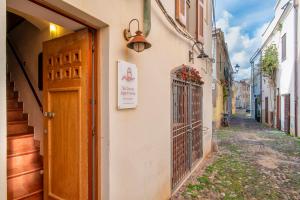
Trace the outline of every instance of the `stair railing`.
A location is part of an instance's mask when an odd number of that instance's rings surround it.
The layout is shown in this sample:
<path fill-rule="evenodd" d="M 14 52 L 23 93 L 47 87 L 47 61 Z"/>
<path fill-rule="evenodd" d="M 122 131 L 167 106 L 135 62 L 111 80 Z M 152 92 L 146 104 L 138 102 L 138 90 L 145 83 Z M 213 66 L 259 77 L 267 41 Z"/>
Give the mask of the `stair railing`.
<path fill-rule="evenodd" d="M 25 69 L 25 67 L 20 58 L 18 55 L 18 54 L 11 41 L 7 38 L 7 42 L 15 57 L 18 63 L 20 68 L 23 73 L 23 75 L 24 75 L 27 82 L 34 96 L 36 101 L 40 108 L 41 112 L 43 112 L 43 107 L 41 102 L 40 99 L 39 99 L 37 94 L 29 77 Z"/>

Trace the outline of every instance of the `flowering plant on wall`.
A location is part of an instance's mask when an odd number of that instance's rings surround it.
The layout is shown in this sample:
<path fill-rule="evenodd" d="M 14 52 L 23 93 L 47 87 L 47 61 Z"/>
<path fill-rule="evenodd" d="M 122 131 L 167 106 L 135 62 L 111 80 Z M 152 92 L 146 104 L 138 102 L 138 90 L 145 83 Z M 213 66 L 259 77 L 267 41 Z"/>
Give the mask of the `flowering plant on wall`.
<path fill-rule="evenodd" d="M 202 85 L 203 84 L 204 84 L 200 75 L 199 71 L 198 71 L 194 68 L 183 65 L 180 69 L 175 72 L 175 74 L 177 78 L 182 80 L 191 82 Z"/>
<path fill-rule="evenodd" d="M 229 83 L 228 80 L 222 80 L 220 81 L 222 86 L 227 87 L 229 87 Z"/>

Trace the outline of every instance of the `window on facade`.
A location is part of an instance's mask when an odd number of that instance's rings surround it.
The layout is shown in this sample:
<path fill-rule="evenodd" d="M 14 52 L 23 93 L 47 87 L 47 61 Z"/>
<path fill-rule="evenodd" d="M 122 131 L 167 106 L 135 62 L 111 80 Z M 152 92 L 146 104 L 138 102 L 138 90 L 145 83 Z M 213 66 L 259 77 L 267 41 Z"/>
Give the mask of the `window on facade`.
<path fill-rule="evenodd" d="M 185 27 L 188 32 L 201 43 L 204 43 L 204 22 L 208 23 L 209 17 L 209 3 L 207 3 L 211 0 L 176 0 L 176 19 L 181 25 L 181 26 Z"/>
<path fill-rule="evenodd" d="M 186 1 L 188 0 L 176 0 L 176 19 L 182 26 L 186 27 L 187 19 L 187 14 Z"/>
<path fill-rule="evenodd" d="M 285 33 L 282 37 L 282 61 L 285 61 L 286 59 L 286 49 L 287 51 L 286 46 L 286 35 Z"/>
<path fill-rule="evenodd" d="M 202 43 L 204 43 L 204 0 L 197 0 L 197 19 L 196 26 L 197 24 L 196 32 L 197 40 Z"/>

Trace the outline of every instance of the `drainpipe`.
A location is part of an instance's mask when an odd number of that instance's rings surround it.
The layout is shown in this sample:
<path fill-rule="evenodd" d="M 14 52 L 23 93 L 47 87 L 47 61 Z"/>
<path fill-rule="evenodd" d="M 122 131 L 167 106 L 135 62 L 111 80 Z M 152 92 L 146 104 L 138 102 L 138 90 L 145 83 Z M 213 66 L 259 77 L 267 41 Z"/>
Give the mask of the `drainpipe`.
<path fill-rule="evenodd" d="M 146 38 L 149 34 L 151 29 L 151 0 L 144 0 L 144 21 L 143 19 L 144 27 L 144 34 Z"/>
<path fill-rule="evenodd" d="M 294 0 L 294 11 L 295 9 L 294 17 L 294 21 L 295 25 L 294 25 L 295 43 L 295 50 L 294 48 L 295 54 L 295 60 L 294 64 L 295 72 L 295 76 L 294 81 L 295 81 L 294 85 L 295 95 L 295 136 L 298 136 L 298 56 L 299 58 L 298 53 L 298 0 Z"/>

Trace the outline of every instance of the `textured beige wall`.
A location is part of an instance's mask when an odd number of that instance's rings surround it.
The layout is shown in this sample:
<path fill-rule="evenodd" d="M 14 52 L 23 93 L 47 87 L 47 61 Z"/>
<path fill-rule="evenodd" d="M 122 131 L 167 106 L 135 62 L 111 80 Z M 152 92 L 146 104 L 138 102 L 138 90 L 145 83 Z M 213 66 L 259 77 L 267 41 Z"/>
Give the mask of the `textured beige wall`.
<path fill-rule="evenodd" d="M 100 30 L 100 49 L 101 79 L 99 83 L 101 87 L 101 122 L 102 172 L 102 197 L 106 200 L 117 200 L 122 199 L 127 200 L 162 200 L 169 199 L 171 192 L 171 85 L 171 77 L 170 72 L 175 68 L 183 64 L 187 64 L 198 69 L 205 83 L 203 87 L 203 123 L 206 130 L 203 136 L 204 156 L 211 152 L 212 124 L 212 102 L 211 87 L 212 83 L 211 72 L 211 63 L 196 59 L 194 64 L 188 63 L 188 51 L 192 48 L 192 43 L 178 35 L 169 24 L 155 2 L 152 0 L 152 30 L 147 40 L 153 44 L 152 48 L 139 54 L 134 52 L 126 47 L 126 42 L 123 37 L 123 30 L 128 27 L 128 22 L 134 18 L 139 18 L 142 28 L 143 6 L 143 1 L 139 0 L 124 1 L 116 0 L 68 0 L 63 1 L 49 0 L 50 3 L 58 3 L 65 2 L 102 21 L 109 26 Z M 117 110 L 117 59 L 128 61 L 138 66 L 138 108 L 130 110 Z M 211 57 L 211 28 L 205 28 L 205 50 Z M 175 0 L 164 0 L 163 3 L 171 17 L 175 17 Z M 60 8 L 73 9 L 66 5 Z M 137 26 L 132 25 L 133 30 Z"/>
<path fill-rule="evenodd" d="M 6 84 L 6 3 L 5 1 L 1 1 L 0 6 L 0 95 L 0 149 L 0 199 L 2 200 L 6 200 L 7 186 L 6 182 L 7 178 L 6 173 L 6 160 L 7 156 L 6 155 L 7 150 L 6 146 L 7 140 L 6 133 L 7 135 L 7 130 L 6 126 L 7 122 L 6 117 Z"/>
<path fill-rule="evenodd" d="M 222 113 L 224 113 L 224 104 L 223 99 L 224 101 L 223 94 L 223 88 L 221 84 L 220 83 L 216 83 L 217 96 L 216 97 L 216 106 L 214 108 L 214 119 L 216 128 L 219 129 L 221 127 Z"/>
<path fill-rule="evenodd" d="M 102 96 L 108 107 L 102 113 L 102 149 L 105 154 L 102 158 L 103 165 L 102 178 L 102 189 L 103 199 L 117 200 L 121 199 L 140 200 L 147 199 L 152 200 L 169 199 L 171 192 L 171 134 L 170 123 L 171 107 L 170 74 L 171 70 L 183 64 L 188 64 L 188 52 L 191 48 L 192 44 L 177 34 L 167 21 L 155 2 L 152 3 L 152 31 L 147 39 L 153 44 L 152 48 L 139 54 L 127 49 L 126 42 L 123 37 L 123 30 L 128 26 L 128 22 L 134 18 L 138 18 L 142 24 L 142 15 L 143 1 L 138 0 L 124 1 L 112 0 L 108 2 L 103 0 L 67 0 L 65 1 L 106 23 L 108 27 L 102 30 L 106 36 L 101 36 L 101 40 L 105 43 L 106 47 L 101 46 L 102 60 L 102 72 L 106 73 L 101 83 L 103 91 Z M 130 110 L 117 110 L 117 59 L 128 61 L 137 65 L 139 73 L 138 94 L 138 108 Z M 205 81 L 204 90 L 204 126 L 208 128 L 204 135 L 204 155 L 209 154 L 211 147 L 212 110 L 211 85 L 211 64 L 197 59 L 193 66 L 199 70 Z M 171 16 L 175 16 L 175 1 L 168 0 L 163 2 Z M 206 30 L 206 43 L 205 48 L 207 53 L 211 54 L 211 30 Z"/>

